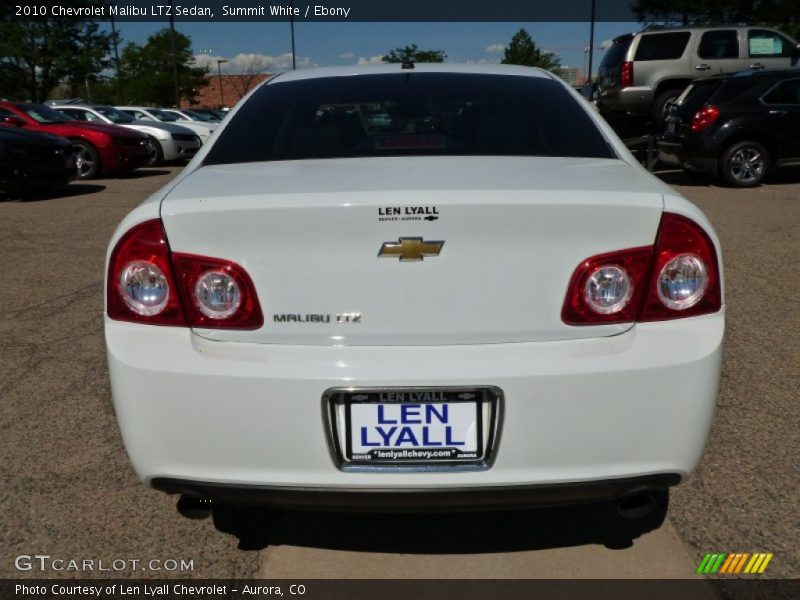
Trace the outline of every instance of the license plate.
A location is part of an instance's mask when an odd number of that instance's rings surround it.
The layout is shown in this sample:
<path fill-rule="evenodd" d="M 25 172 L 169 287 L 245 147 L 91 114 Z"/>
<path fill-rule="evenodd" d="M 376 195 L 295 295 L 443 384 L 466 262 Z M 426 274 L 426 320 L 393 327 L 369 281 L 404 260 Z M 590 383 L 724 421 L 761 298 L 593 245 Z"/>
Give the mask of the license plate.
<path fill-rule="evenodd" d="M 496 431 L 500 390 L 490 387 L 472 388 L 400 388 L 332 390 L 326 393 L 330 419 L 330 431 L 339 466 L 346 466 L 473 465 L 487 466 L 496 435 Z"/>

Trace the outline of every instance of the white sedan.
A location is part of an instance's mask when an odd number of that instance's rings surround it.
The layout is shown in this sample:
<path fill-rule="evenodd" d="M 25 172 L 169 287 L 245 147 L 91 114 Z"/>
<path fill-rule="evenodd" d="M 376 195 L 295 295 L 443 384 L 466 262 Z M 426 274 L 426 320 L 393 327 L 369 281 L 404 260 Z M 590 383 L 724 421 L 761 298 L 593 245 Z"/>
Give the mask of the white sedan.
<path fill-rule="evenodd" d="M 211 136 L 218 127 L 219 123 L 202 123 L 182 118 L 167 111 L 154 108 L 135 106 L 117 106 L 116 108 L 122 111 L 137 120 L 171 123 L 174 123 L 191 130 L 199 136 L 203 144 L 207 144 Z"/>
<path fill-rule="evenodd" d="M 135 119 L 128 114 L 111 106 L 83 105 L 74 104 L 62 105 L 54 104 L 53 108 L 79 121 L 108 123 L 139 131 L 147 135 L 150 147 L 151 155 L 148 165 L 158 165 L 165 161 L 172 161 L 191 158 L 201 146 L 201 140 L 193 131 L 174 123 L 151 121 L 142 121 Z"/>
<path fill-rule="evenodd" d="M 702 211 L 642 169 L 604 121 L 565 82 L 541 70 L 517 66 L 389 65 L 300 70 L 273 78 L 248 95 L 179 177 L 127 215 L 111 240 L 107 258 L 105 333 L 114 403 L 129 457 L 141 479 L 155 488 L 196 501 L 324 508 L 409 509 L 497 507 L 619 500 L 620 513 L 633 517 L 665 505 L 668 488 L 686 478 L 699 462 L 712 420 L 719 379 L 724 322 L 723 274 L 718 239 Z"/>

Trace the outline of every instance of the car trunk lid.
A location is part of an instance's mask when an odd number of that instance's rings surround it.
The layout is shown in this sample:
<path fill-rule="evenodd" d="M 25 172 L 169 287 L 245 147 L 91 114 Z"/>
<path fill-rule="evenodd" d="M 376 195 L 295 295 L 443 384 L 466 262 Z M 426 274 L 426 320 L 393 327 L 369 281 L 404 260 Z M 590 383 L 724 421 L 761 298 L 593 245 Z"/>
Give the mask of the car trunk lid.
<path fill-rule="evenodd" d="M 265 318 L 263 327 L 254 331 L 198 329 L 197 334 L 214 340 L 290 344 L 430 344 L 523 342 L 607 336 L 625 331 L 631 324 L 576 327 L 561 322 L 561 310 L 570 277 L 580 262 L 597 253 L 653 244 L 664 200 L 646 174 L 620 160 L 511 157 L 395 157 L 290 161 L 202 167 L 180 182 L 162 203 L 162 217 L 172 251 L 229 259 L 242 266 L 252 277 Z M 403 238 L 419 238 L 426 243 L 443 243 L 438 254 L 403 262 L 398 255 L 378 256 L 384 244 L 400 244 Z M 420 249 L 412 243 L 409 252 Z"/>

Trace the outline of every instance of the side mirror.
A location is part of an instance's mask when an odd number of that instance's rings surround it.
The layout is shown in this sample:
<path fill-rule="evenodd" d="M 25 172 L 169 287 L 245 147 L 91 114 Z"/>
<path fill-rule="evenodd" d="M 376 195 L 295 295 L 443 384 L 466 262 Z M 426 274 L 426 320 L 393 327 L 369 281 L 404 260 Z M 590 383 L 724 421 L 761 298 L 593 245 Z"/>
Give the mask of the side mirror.
<path fill-rule="evenodd" d="M 13 116 L 6 116 L 2 118 L 2 122 L 7 125 L 9 125 L 17 127 L 21 127 L 25 125 L 25 121 L 19 117 Z"/>

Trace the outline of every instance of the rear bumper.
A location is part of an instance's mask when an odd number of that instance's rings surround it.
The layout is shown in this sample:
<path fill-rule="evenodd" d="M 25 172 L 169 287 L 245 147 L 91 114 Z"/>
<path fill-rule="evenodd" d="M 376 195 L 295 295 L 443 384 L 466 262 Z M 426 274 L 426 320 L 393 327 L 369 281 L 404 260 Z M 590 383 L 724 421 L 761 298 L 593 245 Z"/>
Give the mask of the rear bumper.
<path fill-rule="evenodd" d="M 597 104 L 601 111 L 605 110 L 619 112 L 630 112 L 640 114 L 645 114 L 649 112 L 653 102 L 653 89 L 649 87 L 628 87 L 624 89 L 609 91 L 604 95 L 602 90 L 598 98 Z"/>
<path fill-rule="evenodd" d="M 504 509 L 578 504 L 582 503 L 612 501 L 637 493 L 665 489 L 679 483 L 681 478 L 676 473 L 640 477 L 577 483 L 547 485 L 500 486 L 461 488 L 456 491 L 445 489 L 403 489 L 397 490 L 351 489 L 337 490 L 314 488 L 256 486 L 242 486 L 164 478 L 156 478 L 151 481 L 152 488 L 171 494 L 182 494 L 224 504 L 300 509 L 356 511 L 388 511 Z"/>
<path fill-rule="evenodd" d="M 444 346 L 342 347 L 267 345 L 207 341 L 186 329 L 106 321 L 105 326 L 112 394 L 124 442 L 137 474 L 147 482 L 179 480 L 181 486 L 215 484 L 235 489 L 256 486 L 289 492 L 293 488 L 335 492 L 365 491 L 431 490 L 438 494 L 490 487 L 547 486 L 661 475 L 685 477 L 699 462 L 712 419 L 719 379 L 724 313 L 637 326 L 622 334 L 603 338 L 551 342 Z M 505 398 L 491 466 L 482 470 L 394 471 L 390 469 L 340 471 L 330 450 L 321 397 L 328 388 L 348 386 L 488 386 L 499 386 Z"/>
<path fill-rule="evenodd" d="M 678 166 L 692 171 L 716 175 L 718 171 L 718 161 L 715 157 L 699 156 L 691 152 L 687 152 L 684 146 L 679 143 L 660 141 L 658 145 L 658 156 L 661 161 L 667 164 Z"/>

